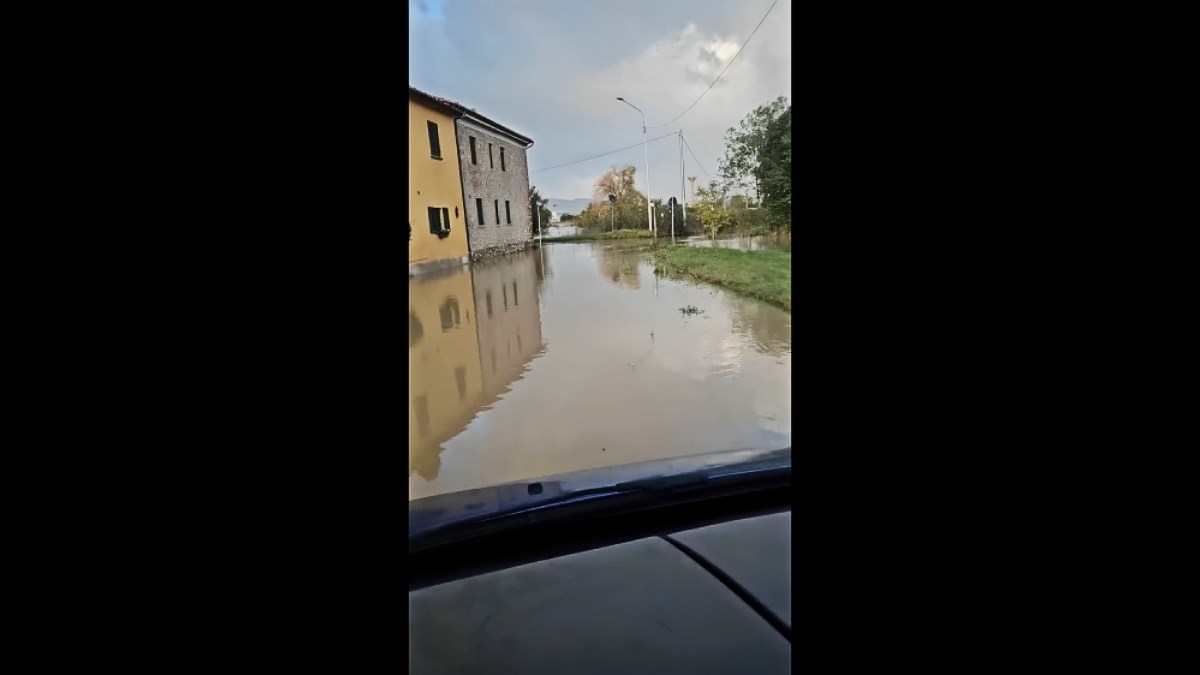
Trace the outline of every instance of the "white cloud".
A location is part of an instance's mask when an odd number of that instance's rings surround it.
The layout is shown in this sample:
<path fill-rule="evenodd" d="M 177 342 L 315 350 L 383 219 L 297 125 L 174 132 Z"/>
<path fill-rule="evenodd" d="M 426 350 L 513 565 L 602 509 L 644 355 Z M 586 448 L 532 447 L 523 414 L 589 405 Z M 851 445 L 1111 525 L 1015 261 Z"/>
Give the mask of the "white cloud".
<path fill-rule="evenodd" d="M 705 32 L 692 22 L 653 43 L 631 57 L 577 78 L 563 94 L 581 128 L 593 127 L 596 152 L 641 142 L 642 116 L 614 99 L 621 95 L 644 112 L 649 139 L 681 129 L 703 170 L 685 149 L 686 174 L 699 176 L 697 185 L 705 185 L 718 171 L 718 159 L 724 154 L 724 133 L 754 109 L 782 95 L 790 98 L 790 38 L 784 18 L 775 15 L 773 23 L 770 17 L 735 61 L 729 66 L 745 37 Z M 668 138 L 649 145 L 652 196 L 657 198 L 680 194 L 679 142 Z M 646 159 L 640 147 L 582 164 L 594 179 L 614 163 L 636 165 L 640 187 L 644 179 Z M 584 197 L 591 193 L 580 191 L 581 179 L 564 175 L 565 168 L 537 174 L 539 180 L 552 188 L 557 196 Z M 692 105 L 703 93 L 703 98 L 678 120 L 664 124 Z M 730 67 L 710 91 L 705 91 L 726 66 Z M 602 139 L 611 141 L 609 147 L 597 147 Z M 547 166 L 577 158 L 566 157 Z M 577 192 L 559 194 L 569 189 Z"/>
<path fill-rule="evenodd" d="M 726 0 L 665 0 L 650 4 L 640 0 L 615 0 L 601 4 L 562 3 L 558 0 L 507 0 L 503 3 L 443 1 L 444 22 L 419 21 L 410 28 L 411 83 L 421 88 L 462 102 L 532 137 L 536 142 L 528 157 L 531 171 L 564 164 L 627 146 L 634 146 L 616 154 L 532 174 L 529 179 L 543 194 L 565 199 L 590 197 L 593 181 L 614 164 L 632 164 L 637 168 L 639 189 L 643 189 L 645 163 L 640 115 L 614 99 L 622 95 L 643 110 L 649 125 L 661 125 L 691 106 L 733 58 L 731 67 L 691 110 L 668 126 L 649 128 L 649 138 L 682 129 L 704 169 L 715 174 L 724 149 L 724 133 L 754 109 L 782 95 L 791 98 L 790 0 L 779 1 L 743 51 L 734 58 L 773 0 L 733 3 Z M 668 138 L 649 145 L 652 191 L 655 198 L 680 193 L 678 141 Z M 688 175 L 699 175 L 698 186 L 711 180 L 685 152 Z M 429 15 L 414 8 L 410 13 L 419 19 Z"/>

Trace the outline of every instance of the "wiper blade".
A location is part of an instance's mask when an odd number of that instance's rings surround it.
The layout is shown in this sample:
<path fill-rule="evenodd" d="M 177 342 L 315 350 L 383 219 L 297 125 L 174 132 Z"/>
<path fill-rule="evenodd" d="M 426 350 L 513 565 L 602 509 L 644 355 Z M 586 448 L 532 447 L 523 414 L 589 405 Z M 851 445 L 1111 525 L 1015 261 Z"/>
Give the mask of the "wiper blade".
<path fill-rule="evenodd" d="M 499 521 L 536 522 L 544 514 L 595 501 L 598 509 L 614 500 L 645 498 L 663 500 L 676 498 L 677 494 L 740 483 L 752 484 L 762 479 L 790 477 L 791 448 L 771 451 L 738 451 L 696 456 L 566 474 L 557 479 L 510 484 L 420 499 L 410 503 L 409 533 L 410 547 L 419 546 L 423 540 L 453 531 L 469 534 L 472 528 L 492 529 Z M 612 481 L 613 477 L 640 476 L 629 480 Z"/>

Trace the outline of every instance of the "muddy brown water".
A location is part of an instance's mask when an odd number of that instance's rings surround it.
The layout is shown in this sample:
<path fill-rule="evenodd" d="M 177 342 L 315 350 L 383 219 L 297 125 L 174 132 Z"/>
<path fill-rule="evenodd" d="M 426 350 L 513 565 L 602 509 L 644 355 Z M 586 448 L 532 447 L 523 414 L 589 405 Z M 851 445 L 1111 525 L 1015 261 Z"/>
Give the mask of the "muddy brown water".
<path fill-rule="evenodd" d="M 791 316 L 779 308 L 689 279 L 656 275 L 644 258 L 644 243 L 619 241 L 556 244 L 495 260 L 409 279 L 409 499 L 577 470 L 732 449 L 785 447 L 791 444 Z M 691 306 L 701 313 L 685 314 L 679 309 Z"/>

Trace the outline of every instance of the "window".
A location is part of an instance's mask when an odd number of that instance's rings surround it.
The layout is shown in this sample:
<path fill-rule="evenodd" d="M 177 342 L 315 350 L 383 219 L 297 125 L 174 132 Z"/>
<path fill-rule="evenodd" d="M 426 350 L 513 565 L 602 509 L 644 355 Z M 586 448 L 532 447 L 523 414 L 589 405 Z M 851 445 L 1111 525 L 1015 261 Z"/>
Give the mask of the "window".
<path fill-rule="evenodd" d="M 448 208 L 427 207 L 428 213 L 430 232 L 443 238 L 449 234 L 450 230 L 450 221 Z"/>
<path fill-rule="evenodd" d="M 439 309 L 439 315 L 442 331 L 446 332 L 452 329 L 460 326 L 460 308 L 456 298 L 451 297 L 444 302 Z"/>
<path fill-rule="evenodd" d="M 471 160 L 471 164 L 477 164 L 476 145 L 476 140 L 474 136 L 469 137 L 469 141 Z"/>
<path fill-rule="evenodd" d="M 441 159 L 440 144 L 438 127 L 436 123 L 432 121 L 427 122 L 431 156 L 432 158 Z"/>
<path fill-rule="evenodd" d="M 421 396 L 414 399 L 414 405 L 416 414 L 418 430 L 419 435 L 423 437 L 429 434 L 430 428 L 430 420 L 428 408 L 427 396 Z"/>
<path fill-rule="evenodd" d="M 505 171 L 505 166 L 504 149 L 502 146 L 500 149 L 500 155 L 501 165 L 502 171 Z"/>
<path fill-rule="evenodd" d="M 494 168 L 493 144 L 489 142 L 489 160 L 490 168 Z"/>
<path fill-rule="evenodd" d="M 511 225 L 511 220 L 510 201 L 506 200 L 505 204 L 506 210 L 506 223 Z"/>
<path fill-rule="evenodd" d="M 499 210 L 498 205 L 498 200 L 494 200 L 494 211 L 497 224 L 500 224 Z"/>
<path fill-rule="evenodd" d="M 481 226 L 485 225 L 484 219 L 484 215 L 482 203 L 482 199 L 477 197 L 476 202 L 478 221 L 478 225 Z"/>
<path fill-rule="evenodd" d="M 423 327 L 415 313 L 410 310 L 409 337 L 409 347 L 415 347 L 423 337 Z"/>

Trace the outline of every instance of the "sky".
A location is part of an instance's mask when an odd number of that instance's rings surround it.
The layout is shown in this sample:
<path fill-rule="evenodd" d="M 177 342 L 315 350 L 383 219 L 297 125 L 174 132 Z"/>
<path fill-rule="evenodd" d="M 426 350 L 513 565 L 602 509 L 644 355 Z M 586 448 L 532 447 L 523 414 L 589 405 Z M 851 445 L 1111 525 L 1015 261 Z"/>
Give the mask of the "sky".
<path fill-rule="evenodd" d="M 528 152 L 531 184 L 544 196 L 561 199 L 590 198 L 599 175 L 616 165 L 634 164 L 638 190 L 647 190 L 641 114 L 615 98 L 623 97 L 643 111 L 647 127 L 651 197 L 664 199 L 691 191 L 690 182 L 681 184 L 680 147 L 675 132 L 681 130 L 691 152 L 683 150 L 687 176 L 697 176 L 697 188 L 716 176 L 726 133 L 754 109 L 783 95 L 791 103 L 791 0 L 445 0 L 409 0 L 409 85 L 426 92 L 454 100 L 535 140 Z M 665 124 L 696 102 L 775 3 L 767 18 L 719 81 L 683 117 Z M 559 168 L 548 168 L 628 146 L 635 146 L 618 153 Z"/>

